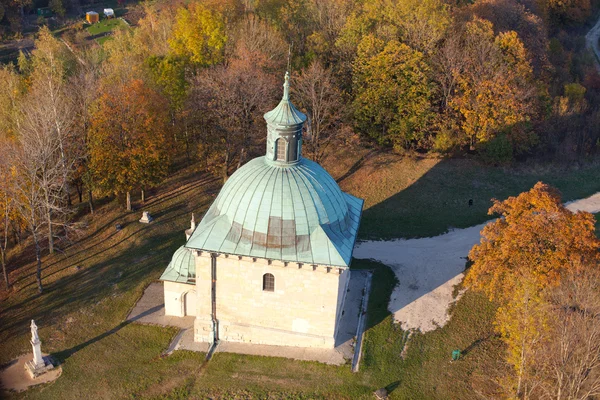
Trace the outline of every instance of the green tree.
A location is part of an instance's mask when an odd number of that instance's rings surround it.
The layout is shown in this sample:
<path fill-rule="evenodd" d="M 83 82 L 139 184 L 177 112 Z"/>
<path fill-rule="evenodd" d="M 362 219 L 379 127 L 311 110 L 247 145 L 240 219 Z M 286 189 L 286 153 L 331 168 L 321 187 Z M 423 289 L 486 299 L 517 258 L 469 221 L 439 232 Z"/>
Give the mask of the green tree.
<path fill-rule="evenodd" d="M 106 192 L 127 195 L 127 211 L 131 210 L 130 191 L 136 188 L 158 183 L 166 175 L 169 163 L 170 128 L 167 102 L 159 93 L 149 88 L 140 80 L 133 80 L 122 86 L 106 87 L 96 103 L 92 117 L 89 138 L 90 167 L 95 185 Z"/>
<path fill-rule="evenodd" d="M 433 88 L 428 76 L 430 69 L 424 58 L 423 54 L 398 41 L 393 40 L 386 44 L 381 40 L 369 35 L 360 44 L 357 58 L 354 64 L 354 91 L 355 97 L 353 104 L 355 122 L 360 131 L 367 134 L 382 144 L 390 144 L 397 148 L 419 147 L 423 145 L 428 125 L 433 116 L 431 103 L 433 95 Z"/>
<path fill-rule="evenodd" d="M 50 9 L 56 14 L 61 17 L 65 17 L 66 10 L 64 5 L 63 0 L 50 0 L 49 5 Z"/>

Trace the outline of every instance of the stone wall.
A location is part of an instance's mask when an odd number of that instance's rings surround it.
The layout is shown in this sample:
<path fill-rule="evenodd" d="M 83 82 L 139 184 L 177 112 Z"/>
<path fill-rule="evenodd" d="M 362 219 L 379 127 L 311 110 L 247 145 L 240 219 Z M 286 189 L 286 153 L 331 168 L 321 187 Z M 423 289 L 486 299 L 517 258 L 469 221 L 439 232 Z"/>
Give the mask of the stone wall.
<path fill-rule="evenodd" d="M 186 309 L 189 310 L 196 307 L 195 303 L 196 301 L 196 290 L 195 285 L 168 281 L 164 281 L 165 315 L 182 317 L 186 315 Z M 186 307 L 185 301 L 189 302 L 193 301 L 193 305 L 187 305 Z M 195 314 L 189 314 L 194 316 Z"/>
<path fill-rule="evenodd" d="M 219 255 L 216 259 L 216 316 L 219 326 L 219 339 L 227 341 L 306 347 L 333 347 L 337 321 L 345 295 L 349 273 L 347 269 L 306 264 L 290 263 L 245 257 Z M 196 259 L 197 318 L 195 324 L 195 337 L 197 341 L 211 341 L 213 329 L 211 295 L 211 257 L 209 253 L 199 253 Z M 275 277 L 275 287 L 273 292 L 263 291 L 263 276 L 267 272 Z"/>

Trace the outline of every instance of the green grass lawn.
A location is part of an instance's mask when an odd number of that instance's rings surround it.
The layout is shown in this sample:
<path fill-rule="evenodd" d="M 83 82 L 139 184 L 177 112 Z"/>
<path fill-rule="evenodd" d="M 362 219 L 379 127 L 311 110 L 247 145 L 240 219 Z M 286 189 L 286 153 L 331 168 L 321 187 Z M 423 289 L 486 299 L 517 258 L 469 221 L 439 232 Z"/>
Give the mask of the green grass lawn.
<path fill-rule="evenodd" d="M 493 218 L 487 214 L 492 198 L 504 199 L 530 189 L 538 180 L 553 185 L 561 191 L 564 201 L 586 197 L 600 190 L 600 162 L 592 163 L 584 167 L 552 166 L 520 166 L 513 168 L 490 167 L 471 160 L 457 159 L 450 160 L 425 158 L 403 159 L 387 154 L 376 154 L 363 162 L 358 170 L 351 174 L 346 174 L 352 164 L 339 163 L 343 167 L 334 166 L 334 177 L 338 179 L 343 190 L 365 199 L 365 207 L 359 233 L 359 239 L 388 239 L 402 237 L 423 237 L 439 235 L 452 228 L 466 228 Z M 364 153 L 355 155 L 352 159 L 356 163 Z M 334 154 L 331 159 L 340 159 L 342 155 Z M 470 198 L 474 203 L 469 206 Z"/>
<path fill-rule="evenodd" d="M 87 26 L 86 29 L 91 36 L 93 36 L 111 31 L 118 28 L 127 26 L 121 19 L 117 18 L 113 18 L 109 19 L 102 19 L 97 23 Z"/>
<path fill-rule="evenodd" d="M 374 390 L 387 386 L 393 399 L 499 398 L 498 376 L 506 369 L 502 344 L 493 332 L 494 307 L 480 294 L 468 292 L 451 308 L 452 318 L 446 326 L 429 333 L 412 335 L 405 350 L 406 334 L 393 320 L 386 307 L 397 278 L 388 267 L 374 262 L 356 260 L 352 267 L 375 270 L 361 372 L 352 375 L 349 365 L 340 367 L 284 359 L 217 353 L 209 364 L 204 365 L 202 354 L 179 350 L 169 357 L 160 357 L 176 332 L 172 329 L 123 323 L 124 319 L 147 285 L 159 277 L 175 249 L 183 243 L 191 212 L 199 216 L 213 200 L 220 187 L 220 181 L 190 167 L 171 176 L 165 184 L 152 192 L 143 209 L 151 212 L 156 220 L 150 225 L 138 224 L 139 213 L 125 213 L 115 201 L 98 207 L 94 217 L 86 216 L 81 220 L 89 225 L 83 237 L 64 253 L 44 257 L 44 294 L 38 295 L 35 288 L 33 259 L 29 248 L 18 261 L 20 267 L 10 275 L 16 285 L 13 292 L 0 291 L 0 364 L 30 350 L 28 322 L 34 317 L 39 326 L 44 351 L 52 353 L 63 365 L 63 375 L 55 382 L 12 397 L 18 398 L 103 399 L 140 398 L 183 399 L 187 398 L 352 399 L 370 399 Z M 503 197 L 528 189 L 541 178 L 557 185 L 568 199 L 586 196 L 600 189 L 598 165 L 575 169 L 525 169 L 511 170 L 485 167 L 469 160 L 408 160 L 376 155 L 348 174 L 356 160 L 325 163 L 344 189 L 367 200 L 361 237 L 423 236 L 442 232 L 450 226 L 465 226 L 485 220 L 490 197 Z M 451 352 L 457 348 L 464 352 L 461 360 L 450 364 Z M 464 204 L 465 192 L 474 198 L 474 206 L 470 208 Z M 125 226 L 120 232 L 113 229 L 116 222 Z"/>

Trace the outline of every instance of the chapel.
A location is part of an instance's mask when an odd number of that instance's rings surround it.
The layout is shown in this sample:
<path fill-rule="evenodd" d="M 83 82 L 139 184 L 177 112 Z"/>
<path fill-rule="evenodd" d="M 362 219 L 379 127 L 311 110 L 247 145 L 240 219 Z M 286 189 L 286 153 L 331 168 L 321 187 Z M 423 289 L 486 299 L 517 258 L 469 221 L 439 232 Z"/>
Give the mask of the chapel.
<path fill-rule="evenodd" d="M 303 126 L 308 118 L 291 103 L 289 77 L 286 72 L 282 98 L 278 106 L 264 115 L 267 125 L 266 155 L 255 158 L 240 168 L 229 178 L 197 226 L 193 218 L 190 229 L 186 231 L 186 243 L 176 251 L 161 278 L 164 283 L 165 314 L 172 316 L 194 316 L 194 341 L 211 343 L 223 341 L 306 347 L 333 348 L 348 287 L 350 263 L 362 213 L 363 200 L 342 192 L 334 179 L 319 164 L 302 157 Z"/>

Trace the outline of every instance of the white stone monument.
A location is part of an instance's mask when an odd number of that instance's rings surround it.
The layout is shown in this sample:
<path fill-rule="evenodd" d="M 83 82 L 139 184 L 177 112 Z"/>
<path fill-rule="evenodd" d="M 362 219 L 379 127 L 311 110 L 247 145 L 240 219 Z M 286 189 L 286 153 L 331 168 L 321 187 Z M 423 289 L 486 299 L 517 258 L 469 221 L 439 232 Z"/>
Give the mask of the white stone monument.
<path fill-rule="evenodd" d="M 139 221 L 139 222 L 144 223 L 150 223 L 153 219 L 149 213 L 148 211 L 143 211 L 142 217 Z"/>
<path fill-rule="evenodd" d="M 39 338 L 37 330 L 38 328 L 34 321 L 35 320 L 31 320 L 31 331 L 32 337 L 30 341 L 32 345 L 33 349 L 33 359 L 26 362 L 25 367 L 28 372 L 33 379 L 40 375 L 54 368 L 54 366 L 48 358 L 44 358 L 41 351 L 41 342 Z"/>

